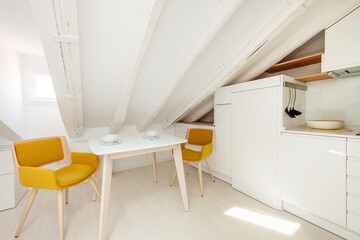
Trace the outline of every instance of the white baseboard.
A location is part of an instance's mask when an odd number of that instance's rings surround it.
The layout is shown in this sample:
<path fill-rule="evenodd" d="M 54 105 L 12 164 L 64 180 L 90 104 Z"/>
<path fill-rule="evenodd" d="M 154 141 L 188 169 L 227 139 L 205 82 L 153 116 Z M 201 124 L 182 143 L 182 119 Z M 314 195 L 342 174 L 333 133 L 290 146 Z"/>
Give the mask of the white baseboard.
<path fill-rule="evenodd" d="M 283 203 L 283 210 L 291 213 L 297 216 L 318 226 L 334 234 L 346 239 L 351 240 L 358 240 L 360 239 L 360 235 L 353 232 L 343 227 L 336 224 L 330 222 L 324 219 L 306 211 L 298 208 L 288 203 L 284 202 Z"/>

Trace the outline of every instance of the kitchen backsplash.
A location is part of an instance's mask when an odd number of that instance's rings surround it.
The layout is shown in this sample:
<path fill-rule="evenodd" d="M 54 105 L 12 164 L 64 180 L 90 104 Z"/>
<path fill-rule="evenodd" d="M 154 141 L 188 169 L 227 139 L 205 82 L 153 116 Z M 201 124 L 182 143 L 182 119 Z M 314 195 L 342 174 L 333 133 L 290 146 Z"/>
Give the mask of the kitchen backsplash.
<path fill-rule="evenodd" d="M 325 80 L 307 83 L 306 100 L 306 120 L 345 120 L 345 125 L 360 125 L 360 75 L 358 76 Z"/>

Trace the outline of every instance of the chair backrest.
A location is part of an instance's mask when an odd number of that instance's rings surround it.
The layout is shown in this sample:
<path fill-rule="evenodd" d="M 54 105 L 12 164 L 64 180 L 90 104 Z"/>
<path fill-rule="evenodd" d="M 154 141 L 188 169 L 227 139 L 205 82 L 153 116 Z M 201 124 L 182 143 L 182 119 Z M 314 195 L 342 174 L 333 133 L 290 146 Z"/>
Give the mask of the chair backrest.
<path fill-rule="evenodd" d="M 211 143 L 212 143 L 213 137 L 213 130 L 209 129 L 201 129 L 191 128 L 193 129 L 188 129 L 187 134 L 188 143 L 190 144 L 199 145 L 205 145 Z"/>
<path fill-rule="evenodd" d="M 14 166 L 17 173 L 18 167 L 23 166 L 36 167 L 54 162 L 66 160 L 70 160 L 71 154 L 67 144 L 66 138 L 62 136 L 60 137 L 54 137 L 35 139 L 28 140 L 17 142 L 11 143 L 11 148 L 14 162 Z"/>

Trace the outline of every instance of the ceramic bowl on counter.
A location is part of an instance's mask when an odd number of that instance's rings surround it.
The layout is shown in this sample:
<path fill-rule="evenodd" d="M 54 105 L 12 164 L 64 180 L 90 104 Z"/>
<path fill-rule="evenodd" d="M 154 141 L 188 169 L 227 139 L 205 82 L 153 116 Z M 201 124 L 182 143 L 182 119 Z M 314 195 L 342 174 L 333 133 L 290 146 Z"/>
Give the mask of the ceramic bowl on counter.
<path fill-rule="evenodd" d="M 311 128 L 320 129 L 330 130 L 334 130 L 342 128 L 344 121 L 342 120 L 308 120 L 307 122 L 307 126 Z"/>

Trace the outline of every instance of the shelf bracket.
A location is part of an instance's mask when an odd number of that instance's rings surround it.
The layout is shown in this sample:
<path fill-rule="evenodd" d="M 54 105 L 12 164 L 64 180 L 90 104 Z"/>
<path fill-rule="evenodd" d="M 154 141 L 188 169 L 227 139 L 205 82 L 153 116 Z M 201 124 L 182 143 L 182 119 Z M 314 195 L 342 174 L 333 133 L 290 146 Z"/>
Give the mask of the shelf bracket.
<path fill-rule="evenodd" d="M 294 88 L 295 89 L 302 90 L 306 91 L 307 90 L 307 86 L 305 86 L 293 83 L 288 82 L 284 82 L 283 86 L 286 87 Z"/>

